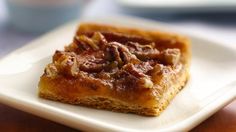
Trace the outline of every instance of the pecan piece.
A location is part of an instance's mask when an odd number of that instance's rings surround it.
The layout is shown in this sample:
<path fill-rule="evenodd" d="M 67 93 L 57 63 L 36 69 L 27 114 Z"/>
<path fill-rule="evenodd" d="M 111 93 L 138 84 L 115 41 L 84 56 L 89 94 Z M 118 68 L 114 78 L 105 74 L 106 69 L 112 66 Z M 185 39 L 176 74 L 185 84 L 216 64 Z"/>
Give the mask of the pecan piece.
<path fill-rule="evenodd" d="M 153 84 L 154 85 L 151 79 L 149 78 L 151 77 L 142 77 L 140 80 L 140 82 L 143 86 L 145 88 L 153 88 Z"/>
<path fill-rule="evenodd" d="M 151 88 L 153 87 L 153 83 L 150 78 L 149 76 L 145 75 L 146 70 L 145 68 L 143 69 L 138 68 L 133 65 L 134 64 L 128 63 L 130 64 L 126 64 L 122 69 L 123 69 L 130 74 L 137 78 L 139 78 L 141 79 L 137 82 L 139 83 L 145 88 Z"/>
<path fill-rule="evenodd" d="M 96 45 L 100 45 L 98 46 L 102 49 L 104 49 L 106 44 L 108 43 L 104 36 L 99 32 L 95 32 L 92 37 L 93 38 L 91 38 Z"/>
<path fill-rule="evenodd" d="M 47 65 L 44 71 L 46 76 L 53 78 L 54 78 L 58 75 L 58 71 L 56 67 L 53 63 L 51 63 Z"/>
<path fill-rule="evenodd" d="M 138 59 L 145 61 L 149 59 L 158 59 L 160 57 L 160 53 L 157 49 L 153 48 L 155 47 L 155 43 L 143 44 L 142 44 L 135 42 L 130 42 L 126 43 L 126 44 L 130 50 L 131 52 L 131 53 L 135 54 Z"/>
<path fill-rule="evenodd" d="M 99 72 L 105 69 L 108 65 L 108 64 L 106 61 L 105 63 L 103 59 L 94 58 L 94 59 L 87 60 L 87 61 L 80 65 L 80 70 L 88 72 Z"/>
<path fill-rule="evenodd" d="M 133 75 L 138 78 L 146 76 L 142 71 L 136 68 L 133 64 L 129 63 L 130 64 L 126 64 L 122 69 L 123 69 Z"/>
<path fill-rule="evenodd" d="M 70 53 L 66 52 L 56 51 L 55 55 L 53 57 L 53 62 L 55 65 L 57 69 L 60 74 L 63 74 L 71 76 L 76 76 L 78 72 L 78 69 L 76 57 L 75 53 L 71 52 Z"/>
<path fill-rule="evenodd" d="M 164 60 L 166 64 L 174 65 L 179 62 L 181 54 L 179 49 L 167 49 L 162 52 L 163 56 L 163 60 Z"/>
<path fill-rule="evenodd" d="M 137 59 L 137 57 L 131 53 L 130 52 L 128 48 L 121 44 L 117 42 L 111 42 L 107 45 L 109 45 L 108 50 L 109 48 L 111 52 L 114 56 L 115 61 L 117 61 L 119 66 L 121 67 L 122 66 L 125 64 L 130 63 L 128 62 L 133 63 L 137 63 L 141 62 Z"/>
<path fill-rule="evenodd" d="M 86 49 L 86 46 L 84 45 L 88 44 L 93 50 L 99 50 L 99 48 L 96 42 L 95 42 L 90 38 L 86 37 L 88 36 L 82 35 L 80 36 L 76 36 L 75 38 L 82 44 L 85 49 Z"/>

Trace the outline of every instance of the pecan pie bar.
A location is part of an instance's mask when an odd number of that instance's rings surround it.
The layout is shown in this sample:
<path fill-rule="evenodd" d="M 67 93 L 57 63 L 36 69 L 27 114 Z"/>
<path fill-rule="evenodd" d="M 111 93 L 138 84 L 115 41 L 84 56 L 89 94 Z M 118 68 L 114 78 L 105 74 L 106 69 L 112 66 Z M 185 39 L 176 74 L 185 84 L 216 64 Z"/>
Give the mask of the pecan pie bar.
<path fill-rule="evenodd" d="M 46 66 L 45 70 L 40 79 L 39 86 L 39 95 L 40 97 L 67 103 L 76 104 L 101 109 L 105 109 L 120 112 L 133 113 L 150 116 L 157 116 L 166 108 L 172 99 L 185 85 L 189 77 L 190 55 L 190 45 L 187 38 L 174 34 L 157 31 L 153 31 L 130 28 L 90 23 L 82 23 L 77 31 L 72 43 L 65 47 L 64 51 L 56 51 L 52 58 L 52 62 Z"/>

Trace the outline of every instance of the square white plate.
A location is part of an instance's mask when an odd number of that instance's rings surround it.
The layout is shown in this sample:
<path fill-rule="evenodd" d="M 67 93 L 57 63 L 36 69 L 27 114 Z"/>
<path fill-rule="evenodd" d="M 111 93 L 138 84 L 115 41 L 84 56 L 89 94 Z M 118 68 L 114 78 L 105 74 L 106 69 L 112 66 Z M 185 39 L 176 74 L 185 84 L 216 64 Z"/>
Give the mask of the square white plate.
<path fill-rule="evenodd" d="M 70 43 L 77 26 L 78 22 L 72 22 L 56 30 L 49 33 L 27 45 L 11 53 L 0 61 L 0 102 L 1 102 L 16 108 L 54 121 L 63 124 L 82 130 L 111 131 L 138 131 L 142 132 L 151 131 L 185 131 L 189 130 L 224 106 L 235 98 L 236 94 L 236 82 L 234 81 L 236 78 L 236 50 L 215 42 L 210 41 L 187 34 L 190 38 L 192 42 L 192 51 L 193 49 L 191 72 L 191 77 L 187 85 L 174 99 L 165 111 L 158 117 L 147 117 L 131 114 L 126 114 L 100 110 L 78 106 L 70 105 L 38 98 L 37 93 L 37 85 L 40 77 L 43 72 L 44 66 L 51 61 L 51 57 L 56 49 L 62 49 L 64 45 Z M 150 21 L 127 17 L 110 17 L 106 18 L 94 18 L 86 21 L 100 22 L 126 26 L 137 27 L 145 29 L 149 29 L 174 30 L 171 26 Z"/>

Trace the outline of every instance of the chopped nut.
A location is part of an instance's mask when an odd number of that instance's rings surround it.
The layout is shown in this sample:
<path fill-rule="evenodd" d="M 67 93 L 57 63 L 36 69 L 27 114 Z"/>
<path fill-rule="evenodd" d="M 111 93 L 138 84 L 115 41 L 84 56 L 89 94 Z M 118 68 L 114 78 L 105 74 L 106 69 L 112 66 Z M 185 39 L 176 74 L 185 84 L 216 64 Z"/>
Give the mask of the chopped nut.
<path fill-rule="evenodd" d="M 134 76 L 138 78 L 146 76 L 145 75 L 141 70 L 136 68 L 133 64 L 129 63 L 125 65 L 124 64 L 123 69 Z"/>
<path fill-rule="evenodd" d="M 77 62 L 76 58 L 74 54 L 70 54 L 65 52 L 60 52 L 56 53 L 61 55 L 59 56 L 58 57 L 55 61 L 54 60 L 55 65 L 59 72 L 59 73 L 66 74 L 72 76 L 76 76 L 78 72 Z"/>
<path fill-rule="evenodd" d="M 153 49 L 155 47 L 155 43 L 153 42 L 152 42 L 148 44 L 143 45 L 145 44 L 139 44 L 141 48 L 145 50 L 146 49 Z"/>
<path fill-rule="evenodd" d="M 160 53 L 157 49 L 153 48 L 155 47 L 155 43 L 154 42 L 147 44 L 142 44 L 135 42 L 130 42 L 126 43 L 127 46 L 131 53 L 135 54 L 136 57 L 141 60 L 156 59 L 157 59 L 160 57 Z"/>
<path fill-rule="evenodd" d="M 46 76 L 53 78 L 56 77 L 58 72 L 56 66 L 52 63 L 51 63 L 47 65 L 45 69 L 45 72 Z"/>
<path fill-rule="evenodd" d="M 153 75 L 155 75 L 161 72 L 163 68 L 163 65 L 161 64 L 156 64 L 153 69 L 152 72 Z"/>
<path fill-rule="evenodd" d="M 109 48 L 110 51 L 114 57 L 115 60 L 113 60 L 117 62 L 119 67 L 123 66 L 123 62 L 120 56 L 120 53 L 117 46 L 113 45 L 110 45 Z"/>
<path fill-rule="evenodd" d="M 131 53 L 127 47 L 117 42 L 111 42 L 108 44 L 112 46 L 109 46 L 114 49 L 114 48 L 117 50 L 111 50 L 112 52 L 115 56 L 116 61 L 119 63 L 119 67 L 121 63 L 122 66 L 123 65 L 131 61 L 131 62 L 135 62 L 139 61 L 136 56 Z"/>
<path fill-rule="evenodd" d="M 180 57 L 181 53 L 180 55 L 180 50 L 178 49 L 167 49 L 163 51 L 163 58 L 164 56 L 163 60 L 164 59 L 166 64 L 174 65 L 179 62 Z"/>
<path fill-rule="evenodd" d="M 143 77 L 142 79 L 141 77 L 141 82 L 145 88 L 152 88 L 154 84 L 153 83 L 149 77 Z"/>
<path fill-rule="evenodd" d="M 80 69 L 83 71 L 92 72 L 99 72 L 105 69 L 106 66 L 107 68 L 108 64 L 104 62 L 98 62 L 90 60 L 89 60 L 80 65 Z"/>
<path fill-rule="evenodd" d="M 99 48 L 97 44 L 90 38 L 86 37 L 88 36 L 82 35 L 81 36 L 77 36 L 75 37 L 77 40 L 87 44 L 94 50 L 98 50 Z"/>
<path fill-rule="evenodd" d="M 106 44 L 107 44 L 107 42 L 104 36 L 99 32 L 95 32 L 92 37 L 93 42 L 97 45 L 99 45 L 101 42 L 102 46 Z"/>
<path fill-rule="evenodd" d="M 141 60 L 146 61 L 144 60 L 155 59 L 159 59 L 160 57 L 160 52 L 156 49 L 151 49 L 143 51 L 138 51 L 134 53 L 137 57 L 138 58 Z"/>

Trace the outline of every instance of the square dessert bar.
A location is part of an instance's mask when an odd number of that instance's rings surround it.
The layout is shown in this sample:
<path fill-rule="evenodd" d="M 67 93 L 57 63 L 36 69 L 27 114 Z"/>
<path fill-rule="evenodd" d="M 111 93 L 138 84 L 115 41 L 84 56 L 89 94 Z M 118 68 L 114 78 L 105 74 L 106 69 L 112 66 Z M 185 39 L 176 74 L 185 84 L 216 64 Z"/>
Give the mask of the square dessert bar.
<path fill-rule="evenodd" d="M 189 77 L 190 55 L 190 45 L 187 38 L 179 35 L 158 31 L 154 31 L 107 25 L 91 23 L 82 23 L 77 31 L 72 43 L 65 47 L 64 51 L 56 51 L 52 58 L 52 62 L 46 66 L 45 70 L 40 79 L 39 86 L 39 96 L 43 98 L 49 99 L 66 103 L 76 104 L 101 109 L 129 113 L 133 113 L 150 116 L 157 116 L 165 109 L 173 98 L 185 85 Z"/>

